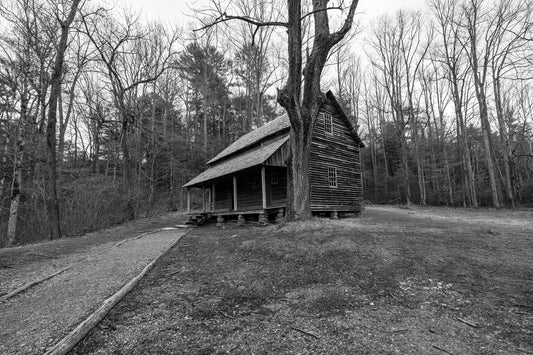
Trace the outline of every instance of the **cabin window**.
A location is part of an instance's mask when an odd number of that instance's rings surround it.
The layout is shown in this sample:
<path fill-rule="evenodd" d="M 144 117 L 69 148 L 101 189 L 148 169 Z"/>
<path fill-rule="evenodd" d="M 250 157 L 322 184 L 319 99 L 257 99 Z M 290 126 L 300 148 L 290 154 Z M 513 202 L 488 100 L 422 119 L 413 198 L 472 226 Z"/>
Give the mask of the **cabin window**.
<path fill-rule="evenodd" d="M 257 177 L 253 177 L 251 181 L 251 185 L 252 189 L 256 189 L 258 187 L 259 183 L 259 178 Z"/>
<path fill-rule="evenodd" d="M 332 188 L 336 188 L 337 186 L 337 169 L 332 167 L 328 167 L 328 186 Z"/>
<path fill-rule="evenodd" d="M 279 183 L 279 178 L 277 173 L 275 173 L 271 175 L 271 178 L 270 183 L 271 181 L 271 186 L 276 185 L 280 184 Z"/>
<path fill-rule="evenodd" d="M 324 123 L 324 129 L 325 133 L 332 134 L 333 134 L 333 119 L 332 115 L 324 113 L 323 115 Z"/>

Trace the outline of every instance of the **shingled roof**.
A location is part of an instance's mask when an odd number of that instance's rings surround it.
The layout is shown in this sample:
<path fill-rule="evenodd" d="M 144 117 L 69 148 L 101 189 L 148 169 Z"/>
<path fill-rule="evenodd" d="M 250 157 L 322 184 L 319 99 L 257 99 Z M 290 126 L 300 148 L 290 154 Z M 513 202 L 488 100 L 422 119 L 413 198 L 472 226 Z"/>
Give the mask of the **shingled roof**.
<path fill-rule="evenodd" d="M 246 134 L 241 137 L 213 158 L 206 163 L 208 164 L 212 164 L 228 156 L 252 145 L 277 132 L 290 127 L 290 122 L 286 113 L 270 122 Z"/>
<path fill-rule="evenodd" d="M 216 178 L 262 164 L 289 140 L 289 134 L 280 138 L 267 142 L 261 146 L 246 152 L 240 155 L 216 165 L 208 169 L 187 183 L 182 187 L 191 187 Z"/>

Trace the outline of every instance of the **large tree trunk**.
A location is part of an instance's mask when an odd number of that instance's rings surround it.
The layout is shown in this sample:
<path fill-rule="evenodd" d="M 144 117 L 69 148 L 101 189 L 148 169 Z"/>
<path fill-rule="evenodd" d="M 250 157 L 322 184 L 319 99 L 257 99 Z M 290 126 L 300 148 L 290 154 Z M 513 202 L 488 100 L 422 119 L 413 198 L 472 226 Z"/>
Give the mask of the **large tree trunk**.
<path fill-rule="evenodd" d="M 426 194 L 427 196 L 426 185 L 424 167 L 423 161 L 420 155 L 419 143 L 418 130 L 418 121 L 413 115 L 412 120 L 414 127 L 413 132 L 413 142 L 416 159 L 417 171 L 417 179 L 419 191 L 419 204 L 423 206 L 427 205 L 427 201 Z"/>
<path fill-rule="evenodd" d="M 461 153 L 464 170 L 466 174 L 464 174 L 467 193 L 466 193 L 469 204 L 474 207 L 478 207 L 477 192 L 475 181 L 475 177 L 473 169 L 470 149 L 468 141 L 466 126 L 463 115 L 461 98 L 458 85 L 457 79 L 453 74 L 452 79 L 452 94 L 456 116 L 458 140 Z"/>
<path fill-rule="evenodd" d="M 10 143 L 10 135 L 8 131 L 7 132 L 8 128 L 6 126 L 6 135 L 3 149 L 2 158 L 2 162 L 1 160 L 2 167 L 6 167 L 8 162 L 8 155 Z M 4 191 L 6 184 L 6 175 L 7 175 L 5 171 L 0 171 L 1 176 L 0 181 L 0 204 L 3 200 L 4 196 Z"/>
<path fill-rule="evenodd" d="M 7 246 L 11 246 L 15 243 L 17 236 L 17 226 L 22 188 L 22 173 L 24 153 L 24 149 L 26 137 L 27 113 L 28 111 L 28 100 L 25 87 L 23 86 L 20 103 L 20 118 L 17 144 L 14 159 L 14 165 L 12 181 L 11 194 L 10 209 L 7 232 Z"/>
<path fill-rule="evenodd" d="M 303 220 L 311 218 L 310 205 L 309 165 L 311 138 L 310 134 L 306 136 L 298 133 L 292 130 L 290 140 L 290 158 L 288 186 L 287 207 L 287 218 L 290 220 Z"/>
<path fill-rule="evenodd" d="M 488 52 L 485 52 L 483 56 L 485 60 L 480 61 L 477 48 L 478 34 L 479 8 L 481 2 L 471 2 L 471 7 L 466 13 L 466 18 L 468 25 L 467 29 L 469 35 L 470 49 L 469 58 L 473 74 L 475 92 L 478 105 L 482 131 L 486 164 L 489 176 L 489 182 L 492 198 L 493 207 L 499 208 L 500 204 L 494 162 L 491 150 L 491 131 L 488 116 L 488 109 L 486 91 L 487 58 Z"/>
<path fill-rule="evenodd" d="M 321 75 L 331 48 L 341 40 L 351 28 L 358 1 L 353 0 L 347 17 L 341 30 L 330 34 L 327 9 L 328 0 L 313 0 L 314 33 L 313 48 L 307 58 L 307 62 L 303 71 L 303 96 L 302 94 L 302 27 L 301 0 L 288 0 L 288 51 L 289 73 L 287 82 L 284 88 L 278 91 L 278 101 L 286 110 L 291 123 L 291 132 L 290 139 L 291 155 L 288 169 L 287 204 L 287 220 L 303 220 L 311 218 L 310 203 L 309 164 L 309 156 L 313 129 L 319 110 L 325 99 L 320 87 Z"/>
<path fill-rule="evenodd" d="M 504 173 L 504 182 L 507 202 L 513 207 L 516 207 L 516 203 L 514 195 L 514 191 L 511 177 L 510 156 L 510 149 L 509 138 L 503 112 L 503 100 L 501 94 L 501 82 L 497 75 L 494 75 L 493 79 L 494 95 L 500 138 L 502 149 Z"/>
<path fill-rule="evenodd" d="M 47 151 L 47 177 L 45 186 L 46 188 L 46 204 L 48 216 L 49 239 L 54 239 L 61 238 L 60 218 L 59 205 L 57 197 L 57 171 L 56 148 L 56 133 L 57 113 L 58 99 L 61 94 L 61 83 L 63 71 L 64 59 L 68 43 L 68 37 L 69 29 L 77 11 L 77 8 L 81 0 L 73 0 L 67 19 L 61 23 L 61 36 L 58 44 L 58 48 L 51 78 L 51 84 L 46 135 Z"/>
<path fill-rule="evenodd" d="M 402 160 L 403 176 L 405 192 L 405 201 L 407 205 L 411 205 L 412 201 L 411 196 L 410 179 L 409 178 L 410 172 L 409 168 L 407 150 L 406 143 L 406 139 L 404 133 L 402 132 L 400 139 L 401 150 Z"/>
<path fill-rule="evenodd" d="M 76 85 L 80 75 L 79 71 L 75 76 L 69 90 L 68 102 L 67 111 L 65 115 L 63 115 L 63 106 L 62 97 L 60 93 L 59 100 L 59 104 L 60 110 L 59 117 L 60 115 L 58 142 L 58 160 L 60 164 L 64 161 L 65 145 L 65 138 L 66 130 L 68 126 L 73 109 L 75 96 L 75 91 Z"/>
<path fill-rule="evenodd" d="M 207 69 L 207 57 L 204 66 L 204 72 L 203 95 L 202 105 L 203 109 L 203 149 L 206 156 L 208 152 L 208 96 L 207 89 L 208 84 Z"/>
<path fill-rule="evenodd" d="M 10 209 L 7 232 L 7 246 L 11 246 L 15 243 L 17 235 L 17 225 L 22 185 L 22 169 L 24 150 L 24 139 L 21 132 L 17 145 L 17 150 L 15 156 L 13 175 L 11 194 Z M 22 131 L 25 128 L 21 128 Z"/>
<path fill-rule="evenodd" d="M 488 118 L 488 112 L 486 98 L 483 92 L 480 90 L 477 95 L 480 112 L 480 116 L 482 127 L 482 131 L 483 137 L 485 158 L 489 175 L 489 180 L 493 206 L 497 208 L 501 207 L 498 191 L 494 162 L 491 151 L 491 141 L 490 134 L 491 136 L 490 124 Z"/>

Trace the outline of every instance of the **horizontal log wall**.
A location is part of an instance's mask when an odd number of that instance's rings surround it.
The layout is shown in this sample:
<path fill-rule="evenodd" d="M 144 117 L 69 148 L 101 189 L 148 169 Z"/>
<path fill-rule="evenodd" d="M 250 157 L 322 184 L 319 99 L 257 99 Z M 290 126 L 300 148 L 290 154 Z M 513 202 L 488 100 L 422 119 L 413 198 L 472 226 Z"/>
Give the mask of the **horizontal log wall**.
<path fill-rule="evenodd" d="M 237 174 L 237 211 L 259 210 L 263 209 L 262 198 L 261 171 L 261 167 L 257 167 Z M 286 168 L 266 166 L 266 177 L 267 207 L 273 207 L 284 206 L 286 201 L 287 187 L 287 172 Z M 233 207 L 233 183 L 232 176 L 215 180 L 215 211 L 232 211 Z M 276 175 L 277 184 L 273 184 L 273 176 Z"/>
<path fill-rule="evenodd" d="M 310 154 L 311 209 L 315 211 L 359 211 L 362 206 L 363 197 L 359 149 L 355 138 L 343 118 L 340 117 L 336 109 L 326 102 L 323 107 L 322 112 L 332 115 L 333 119 L 333 134 L 326 133 L 323 114 L 319 116 L 314 128 Z M 328 180 L 328 167 L 337 168 L 337 187 L 329 187 Z"/>
<path fill-rule="evenodd" d="M 286 202 L 287 190 L 287 168 L 267 167 L 266 170 L 267 192 L 267 206 L 270 207 L 284 206 Z M 277 180 L 277 184 L 272 184 L 272 176 L 275 175 Z"/>
<path fill-rule="evenodd" d="M 269 158 L 265 161 L 265 165 L 269 166 L 286 167 L 287 165 L 287 160 L 289 153 L 289 144 L 287 140 L 270 158 Z"/>
<path fill-rule="evenodd" d="M 244 210 L 255 210 L 262 209 L 262 200 L 261 169 L 260 168 L 255 168 L 242 173 L 237 174 L 237 206 L 239 211 Z"/>
<path fill-rule="evenodd" d="M 215 180 L 215 211 L 229 211 L 233 209 L 232 202 L 233 199 L 232 194 L 233 189 L 232 186 L 232 177 L 226 178 L 220 179 Z"/>

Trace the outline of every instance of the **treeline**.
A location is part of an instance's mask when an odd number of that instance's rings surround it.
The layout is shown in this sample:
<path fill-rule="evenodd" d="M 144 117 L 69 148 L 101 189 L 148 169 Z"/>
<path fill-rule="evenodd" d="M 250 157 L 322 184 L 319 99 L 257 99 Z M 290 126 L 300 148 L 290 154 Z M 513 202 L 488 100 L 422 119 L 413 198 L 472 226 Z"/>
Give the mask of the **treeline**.
<path fill-rule="evenodd" d="M 95 2 L 40 0 L 7 0 L 0 3 L 0 138 L 2 167 L 0 173 L 0 246 L 20 244 L 43 239 L 80 234 L 149 213 L 183 208 L 184 198 L 181 186 L 203 168 L 206 160 L 243 134 L 275 117 L 275 98 L 268 92 L 277 80 L 277 63 L 269 45 L 273 30 L 266 29 L 256 32 L 253 38 L 241 34 L 250 29 L 243 25 L 239 34 L 225 36 L 226 46 L 217 45 L 219 35 L 141 21 L 138 15 L 119 8 L 112 11 L 97 7 Z M 56 106 L 52 103 L 54 72 L 59 59 L 64 60 L 59 77 L 60 88 Z M 68 33 L 64 54 L 58 49 L 62 31 Z M 71 10 L 76 14 L 68 27 L 66 19 Z"/>
<path fill-rule="evenodd" d="M 337 61 L 339 90 L 356 123 L 360 126 L 367 148 L 363 154 L 366 199 L 374 203 L 413 203 L 425 205 L 514 207 L 533 204 L 533 1 L 430 0 L 423 12 L 403 12 L 373 20 L 362 46 L 365 53 L 357 60 Z"/>
<path fill-rule="evenodd" d="M 181 185 L 204 168 L 204 162 L 246 132 L 267 122 L 282 112 L 275 99 L 275 90 L 286 78 L 286 32 L 279 28 L 237 21 L 195 31 L 217 19 L 211 16 L 224 7 L 196 12 L 198 19 L 189 29 L 141 20 L 138 15 L 119 8 L 109 10 L 98 7 L 97 1 L 5 0 L 0 5 L 0 245 L 13 245 L 49 238 L 80 234 L 142 215 L 184 208 L 185 202 Z M 331 53 L 323 81 L 324 91 L 332 88 L 359 130 L 367 148 L 363 152 L 365 199 L 373 203 L 408 203 L 459 206 L 516 206 L 533 204 L 533 5 L 531 0 L 430 0 L 423 13 L 403 12 L 377 19 L 355 18 L 365 24 Z M 231 2 L 232 13 L 272 23 L 285 20 L 285 1 L 240 0 Z M 303 16 L 304 46 L 311 45 L 312 16 Z"/>

